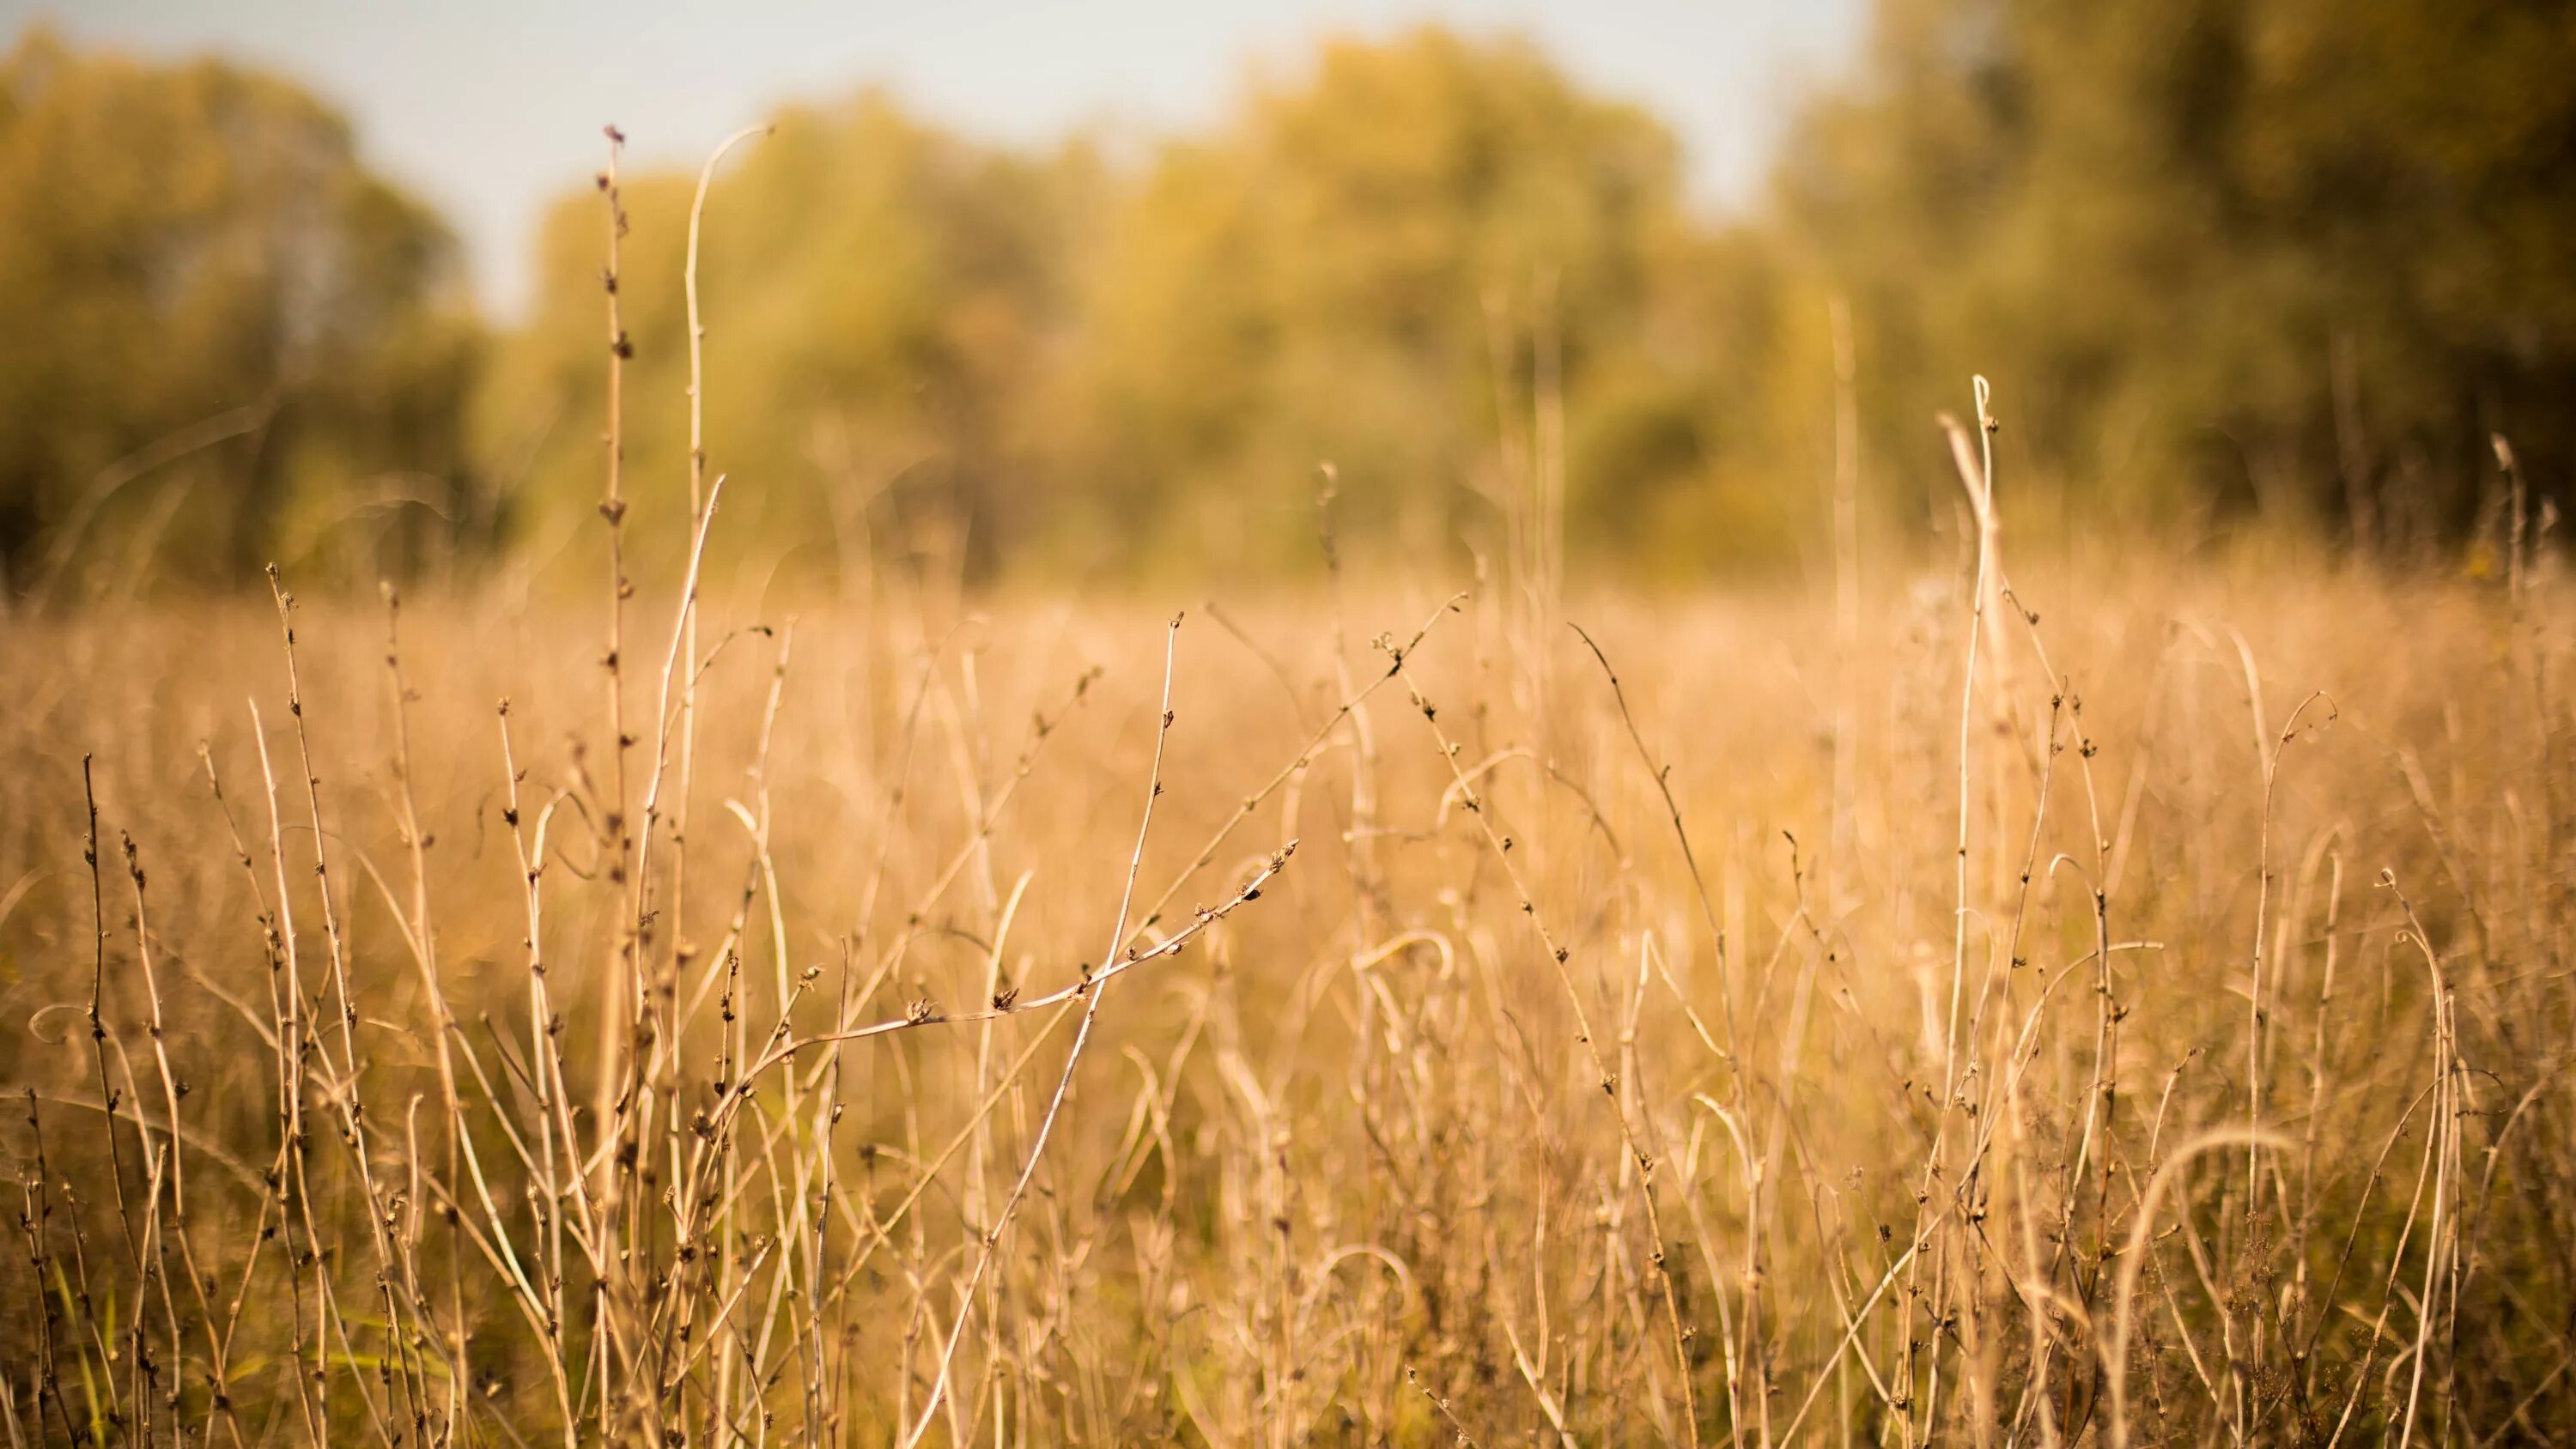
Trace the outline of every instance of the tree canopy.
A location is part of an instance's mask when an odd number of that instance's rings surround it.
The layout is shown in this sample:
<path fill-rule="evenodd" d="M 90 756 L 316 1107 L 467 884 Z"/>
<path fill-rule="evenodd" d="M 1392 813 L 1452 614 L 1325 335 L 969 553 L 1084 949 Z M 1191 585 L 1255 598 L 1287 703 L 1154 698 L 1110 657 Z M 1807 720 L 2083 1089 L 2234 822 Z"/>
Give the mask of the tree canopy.
<path fill-rule="evenodd" d="M 1115 523 L 1163 520 L 1192 547 L 1224 552 L 1247 516 L 1311 553 L 1307 515 L 1321 460 L 1337 464 L 1352 512 L 1420 534 L 1476 508 L 1475 494 L 1495 491 L 1510 436 L 1526 427 L 1551 362 L 1571 413 L 1656 407 L 1645 332 L 1658 290 L 1691 244 L 1673 138 L 1643 111 L 1583 96 L 1531 46 L 1421 31 L 1385 44 L 1329 44 L 1309 74 L 1259 81 L 1219 133 L 1165 148 L 1118 211 L 1087 272 L 1058 435 L 1073 441 L 1072 477 L 1115 505 Z M 1687 460 L 1632 458 L 1659 470 Z"/>
<path fill-rule="evenodd" d="M 288 83 L 209 61 L 160 68 L 109 55 L 84 55 L 35 30 L 0 60 L 0 284 L 14 339 L 0 354 L 0 560 L 16 589 L 47 589 L 68 570 L 138 565 L 129 550 L 177 537 L 189 546 L 159 549 L 160 563 L 217 579 L 330 536 L 337 546 L 404 550 L 460 526 L 461 420 L 477 346 L 449 234 L 433 215 L 358 164 L 346 122 Z"/>
<path fill-rule="evenodd" d="M 2576 375 L 2576 101 L 2576 11 L 2515 0 L 2392 0 L 2358 8 L 2317 0 L 2116 0 L 2073 7 L 2039 0 L 1881 0 L 1870 56 L 1854 83 L 1810 105 L 1780 165 L 1778 230 L 1864 319 L 1863 390 L 1885 454 L 1974 366 L 2002 380 L 2013 449 L 2082 495 L 2119 504 L 2247 505 L 2372 540 L 2421 543 L 2458 527 L 2495 472 L 2486 434 L 2510 431 L 2547 480 L 2563 478 L 2575 435 L 2566 406 Z"/>
<path fill-rule="evenodd" d="M 1094 168 L 1079 150 L 1033 160 L 974 145 L 911 120 L 884 94 L 869 91 L 842 105 L 789 109 L 725 171 L 703 216 L 700 277 L 709 468 L 730 475 L 725 526 L 826 563 L 868 543 L 888 507 L 983 525 L 1018 508 L 1037 480 L 1026 469 L 1020 427 L 1063 309 L 1071 212 L 1089 193 Z M 540 237 L 540 309 L 497 357 L 480 415 L 486 451 L 525 460 L 508 473 L 521 535 L 549 541 L 567 537 L 599 497 L 608 349 L 601 279 L 608 208 L 589 186 L 552 209 Z M 641 497 L 685 500 L 688 474 L 688 337 L 683 281 L 695 175 L 664 171 L 620 180 L 627 217 L 620 300 L 633 354 L 625 372 L 627 488 Z M 686 502 L 639 513 L 647 546 L 677 552 Z"/>

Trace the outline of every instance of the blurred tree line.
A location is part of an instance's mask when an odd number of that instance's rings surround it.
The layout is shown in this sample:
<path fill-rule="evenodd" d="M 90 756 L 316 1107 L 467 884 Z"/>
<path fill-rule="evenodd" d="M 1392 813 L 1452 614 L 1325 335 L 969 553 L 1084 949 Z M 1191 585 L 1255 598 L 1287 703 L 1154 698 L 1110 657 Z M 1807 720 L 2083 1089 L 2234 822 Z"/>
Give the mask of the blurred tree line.
<path fill-rule="evenodd" d="M 436 218 L 358 165 L 347 124 L 291 84 L 209 62 L 162 68 L 73 50 L 38 30 L 0 59 L 0 302 L 10 336 L 0 351 L 0 562 L 11 594 L 47 596 L 82 579 L 130 578 L 155 566 L 206 581 L 237 580 L 279 550 L 302 552 L 324 536 L 364 536 L 384 567 L 457 540 L 461 483 L 473 470 L 460 424 L 484 345 L 463 292 L 454 241 Z"/>
<path fill-rule="evenodd" d="M 1819 276 L 1847 293 L 1863 328 L 1861 395 L 1883 457 L 1938 403 L 1958 404 L 1957 373 L 1970 364 L 1999 381 L 2012 456 L 2117 510 L 2243 509 L 2335 529 L 2369 548 L 2415 549 L 2458 535 L 2494 497 L 2490 432 L 2509 433 L 2541 486 L 2564 489 L 2576 426 L 2576 33 L 2576 8 L 2541 0 L 2117 0 L 2078 6 L 2035 0 L 1880 0 L 1874 43 L 1858 84 L 1809 108 L 1777 170 L 1779 233 Z"/>
<path fill-rule="evenodd" d="M 1647 112 L 1584 93 L 1529 43 L 1425 32 L 1324 46 L 1308 65 L 1254 78 L 1222 125 L 1128 158 L 1081 140 L 1042 154 L 996 150 L 922 124 L 881 91 L 783 113 L 713 183 L 701 261 L 710 471 L 730 474 L 724 529 L 776 567 L 826 571 L 931 538 L 989 568 L 1291 568 L 1311 564 L 1319 463 L 1335 463 L 1344 530 L 1385 550 L 1487 549 L 1557 518 L 1576 557 L 1672 575 L 1790 561 L 1825 538 L 1835 405 L 1834 301 L 1852 317 L 1869 518 L 1898 539 L 1947 514 L 1955 488 L 1929 420 L 1979 370 L 1997 379 L 2011 481 L 2107 524 L 2196 527 L 2249 514 L 2401 553 L 2460 539 L 2495 493 L 2487 433 L 2509 432 L 2544 493 L 2567 476 L 2576 354 L 2576 11 L 2514 0 L 2101 0 L 1881 0 L 1863 62 L 1796 117 L 1766 198 L 1726 223 L 1689 205 L 1673 136 Z M 591 546 L 602 473 L 605 206 L 591 186 L 564 196 L 538 237 L 540 300 L 521 326 L 479 331 L 459 294 L 454 243 L 433 217 L 357 165 L 345 124 L 289 85 L 212 63 L 154 69 L 31 34 L 0 66 L 0 292 L 18 335 L 0 359 L 0 563 L 20 595 L 87 568 L 132 576 L 148 558 L 217 578 L 276 554 L 397 568 L 449 551 L 546 557 Z M 647 551 L 677 557 L 688 468 L 683 264 L 694 172 L 625 176 L 628 484 Z"/>

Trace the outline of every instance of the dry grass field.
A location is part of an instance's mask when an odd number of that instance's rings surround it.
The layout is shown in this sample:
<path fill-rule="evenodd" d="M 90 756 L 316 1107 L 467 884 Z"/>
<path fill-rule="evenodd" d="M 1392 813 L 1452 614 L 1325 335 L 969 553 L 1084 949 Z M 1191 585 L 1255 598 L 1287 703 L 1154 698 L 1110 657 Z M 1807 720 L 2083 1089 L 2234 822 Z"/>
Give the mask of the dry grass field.
<path fill-rule="evenodd" d="M 1253 56 L 1222 118 L 1137 132 L 1182 50 L 1091 68 L 1129 96 L 1048 143 L 983 141 L 904 110 L 911 77 L 777 110 L 682 170 L 667 161 L 765 32 L 809 81 L 939 31 L 876 18 L 626 15 L 521 26 L 303 26 L 368 42 L 305 86 L 233 58 L 302 55 L 166 4 L 139 56 L 31 22 L 0 64 L 0 585 L 0 1198 L 0 1449 L 1036 1449 L 1049 1445 L 2468 1449 L 2576 1441 L 2576 612 L 2557 518 L 2571 450 L 2576 25 L 2528 4 L 2029 5 L 1880 3 L 1850 76 L 1780 110 L 1764 199 L 1708 215 L 1678 133 L 1612 83 L 1632 51 L 1684 56 L 1678 7 L 1556 7 L 1602 29 L 1561 72 L 1542 10 L 1320 41 L 1303 71 Z M 470 172 L 520 89 L 559 119 L 635 40 L 691 64 L 636 71 L 655 161 L 621 176 L 619 127 L 526 239 L 540 300 L 484 314 L 450 223 L 377 170 L 327 95 L 436 97 L 429 137 Z M 2030 389 L 1930 428 L 1954 359 Z M 1790 34 L 1780 7 L 1724 20 L 1728 53 Z M 1049 49 L 1008 5 L 961 23 L 1013 47 Z"/>
<path fill-rule="evenodd" d="M 469 596 L 115 608 L 0 630 L 0 1033 L 17 1240 L 0 1272 L 0 1400 L 14 1444 L 1629 1444 L 2482 1444 L 2553 1439 L 2576 1423 L 2576 983 L 2570 960 L 2569 633 L 2547 569 L 2517 550 L 2493 580 L 2371 574 L 2309 562 L 2117 560 L 1870 577 L 1847 609 L 1790 588 L 1680 599 L 1393 576 L 1168 608 L 893 585 L 800 615 L 645 591 L 621 606 L 616 669 L 602 668 L 607 604 Z"/>

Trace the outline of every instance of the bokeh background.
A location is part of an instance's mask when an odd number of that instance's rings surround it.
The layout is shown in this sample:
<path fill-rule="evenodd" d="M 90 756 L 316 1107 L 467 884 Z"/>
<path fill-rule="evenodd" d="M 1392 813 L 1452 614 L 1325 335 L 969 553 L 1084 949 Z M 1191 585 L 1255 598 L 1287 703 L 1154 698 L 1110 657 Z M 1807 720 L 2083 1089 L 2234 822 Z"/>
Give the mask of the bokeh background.
<path fill-rule="evenodd" d="M 1864 546 L 1905 550 L 1957 526 L 1934 409 L 1965 409 L 1971 370 L 1998 380 L 1999 464 L 2032 547 L 2157 531 L 2193 548 L 2254 535 L 2318 537 L 2369 555 L 2481 567 L 2500 511 L 2489 433 L 2511 435 L 2544 502 L 2565 476 L 2576 375 L 2576 21 L 2565 6 L 2492 0 L 1889 1 L 1806 7 L 1124 5 L 1090 15 L 971 5 L 942 20 L 782 5 L 736 19 L 594 4 L 377 13 L 288 4 L 200 7 L 126 0 L 68 11 L 7 8 L 0 113 L 0 561 L 11 600 L 53 607 L 108 590 L 231 588 L 275 559 L 309 582 L 518 570 L 533 583 L 594 576 L 606 362 L 601 123 L 626 131 L 629 480 L 640 571 L 677 571 L 687 471 L 682 277 L 688 203 L 704 153 L 738 125 L 773 125 L 720 168 L 704 220 L 708 466 L 729 477 L 726 569 L 829 584 L 870 553 L 940 544 L 987 581 L 1250 577 L 1310 570 L 1319 464 L 1334 464 L 1352 551 L 1501 551 L 1499 496 L 1553 469 L 1571 568 L 1681 583 L 1813 569 L 1830 536 L 1838 314 L 1855 374 Z"/>

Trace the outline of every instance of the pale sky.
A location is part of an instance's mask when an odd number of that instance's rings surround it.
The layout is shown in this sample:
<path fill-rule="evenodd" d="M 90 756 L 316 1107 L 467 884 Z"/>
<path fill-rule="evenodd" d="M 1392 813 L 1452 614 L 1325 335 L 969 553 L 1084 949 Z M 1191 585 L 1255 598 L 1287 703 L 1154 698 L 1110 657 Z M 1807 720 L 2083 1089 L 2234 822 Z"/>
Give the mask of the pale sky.
<path fill-rule="evenodd" d="M 1683 137 L 1696 193 L 1711 207 L 1742 202 L 1757 184 L 1789 103 L 1846 64 L 1865 23 L 1866 0 L 1099 0 L 1080 5 L 1001 0 L 754 0 L 722 5 L 639 0 L 0 0 L 0 35 L 42 19 L 73 39 L 162 58 L 211 51 L 295 76 L 352 116 L 367 160 L 437 207 L 464 236 L 479 297 L 502 318 L 522 307 L 535 221 L 550 198 L 586 179 L 600 163 L 602 123 L 616 122 L 630 138 L 629 165 L 695 165 L 714 143 L 790 99 L 827 99 L 879 81 L 928 118 L 969 135 L 1006 143 L 1045 143 L 1085 125 L 1148 138 L 1216 119 L 1248 66 L 1297 66 L 1321 34 L 1382 34 L 1428 20 L 1475 32 L 1516 31 L 1536 37 L 1584 86 L 1650 107 Z"/>

